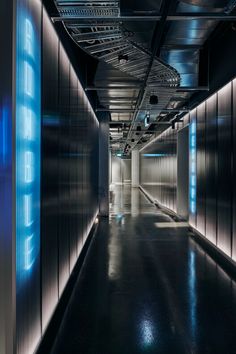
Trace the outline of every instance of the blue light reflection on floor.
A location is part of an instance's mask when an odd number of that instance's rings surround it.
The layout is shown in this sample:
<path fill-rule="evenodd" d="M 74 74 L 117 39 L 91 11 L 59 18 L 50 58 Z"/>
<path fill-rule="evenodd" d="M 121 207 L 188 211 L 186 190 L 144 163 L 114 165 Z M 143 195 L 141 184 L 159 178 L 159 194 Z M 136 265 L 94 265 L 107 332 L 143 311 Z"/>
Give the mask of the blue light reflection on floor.
<path fill-rule="evenodd" d="M 196 319 L 197 313 L 197 297 L 196 280 L 197 282 L 196 275 L 196 255 L 194 251 L 190 249 L 188 256 L 188 282 L 189 298 L 190 324 L 192 339 L 192 345 L 195 346 L 196 338 L 197 318 Z M 192 349 L 194 353 L 196 348 L 192 348 Z"/>
<path fill-rule="evenodd" d="M 142 344 L 144 348 L 150 347 L 153 344 L 154 340 L 154 331 L 152 322 L 149 320 L 146 319 L 141 322 L 141 330 Z"/>

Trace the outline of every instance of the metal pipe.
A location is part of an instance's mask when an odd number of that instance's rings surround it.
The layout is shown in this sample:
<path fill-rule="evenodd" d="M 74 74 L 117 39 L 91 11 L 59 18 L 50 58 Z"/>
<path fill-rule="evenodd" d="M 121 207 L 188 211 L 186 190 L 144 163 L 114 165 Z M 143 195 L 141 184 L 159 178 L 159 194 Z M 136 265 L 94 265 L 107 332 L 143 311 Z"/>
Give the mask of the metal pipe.
<path fill-rule="evenodd" d="M 209 87 L 207 86 L 198 86 L 194 87 L 178 87 L 176 91 L 179 92 L 198 91 L 209 91 Z"/>
<path fill-rule="evenodd" d="M 109 31 L 99 31 L 95 32 L 83 33 L 73 34 L 73 38 L 79 43 L 82 42 L 86 42 L 92 40 L 112 39 L 115 37 L 121 37 L 121 34 L 119 30 L 111 30 Z"/>
<path fill-rule="evenodd" d="M 135 85 L 128 85 L 112 86 L 105 86 L 91 87 L 93 86 L 87 87 L 85 89 L 85 91 L 95 91 L 112 90 L 138 90 L 139 88 L 137 84 L 133 84 Z"/>
<path fill-rule="evenodd" d="M 52 16 L 51 19 L 54 22 L 66 22 L 83 21 L 92 21 L 90 20 L 97 21 L 106 21 L 104 20 L 112 21 L 116 21 L 120 22 L 125 21 L 159 21 L 161 18 L 161 16 L 109 16 L 109 15 L 105 17 L 103 16 Z"/>
<path fill-rule="evenodd" d="M 114 87 L 106 86 L 99 86 L 95 87 L 93 86 L 89 86 L 85 88 L 85 91 L 100 91 L 114 89 L 118 90 L 131 89 L 138 89 L 140 88 L 136 86 L 141 86 L 142 82 L 139 82 L 133 85 L 113 86 Z M 201 91 L 209 91 L 209 87 L 207 86 L 197 86 L 195 87 L 179 87 L 175 90 L 178 92 L 182 92 Z M 146 87 L 146 90 L 155 90 L 153 89 L 158 88 L 162 87 L 162 85 L 156 86 L 158 85 L 148 85 L 148 87 Z"/>
<path fill-rule="evenodd" d="M 96 112 L 103 112 L 120 113 L 133 113 L 137 110 L 135 109 L 116 109 L 102 108 L 98 108 L 97 107 Z M 161 109 L 148 109 L 149 112 L 155 111 L 154 112 L 158 113 L 156 114 L 163 112 L 171 113 L 186 112 L 186 113 L 190 111 L 189 109 L 181 109 L 183 108 L 177 109 L 163 109 L 159 108 Z M 139 112 L 144 112 L 148 110 L 143 108 L 139 108 Z"/>
<path fill-rule="evenodd" d="M 69 1 L 71 2 L 65 1 L 59 1 L 56 3 L 60 6 L 79 6 L 81 4 L 86 4 L 90 5 L 95 3 L 96 4 L 100 4 L 104 5 L 108 4 L 110 5 L 112 4 L 117 5 L 118 3 L 118 1 L 112 1 L 96 0 L 88 0 L 84 1 L 79 1 L 81 2 L 75 1 Z"/>
<path fill-rule="evenodd" d="M 85 21 L 114 21 L 122 22 L 123 21 L 161 21 L 161 15 L 147 15 L 145 16 L 141 15 L 139 16 L 135 15 L 119 16 L 107 15 L 106 17 L 102 16 L 52 16 L 51 18 L 53 22 L 64 22 Z M 193 20 L 202 19 L 206 20 L 229 21 L 236 21 L 236 15 L 228 15 L 224 13 L 220 14 L 214 13 L 181 13 L 179 14 L 170 15 L 166 17 L 166 21 L 172 21 Z"/>

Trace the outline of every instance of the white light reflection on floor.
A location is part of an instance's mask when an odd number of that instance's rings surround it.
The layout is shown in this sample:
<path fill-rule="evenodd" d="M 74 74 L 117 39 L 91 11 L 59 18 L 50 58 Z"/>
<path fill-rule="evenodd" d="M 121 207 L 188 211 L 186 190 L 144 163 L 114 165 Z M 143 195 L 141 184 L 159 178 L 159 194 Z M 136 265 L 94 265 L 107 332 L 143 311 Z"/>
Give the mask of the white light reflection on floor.
<path fill-rule="evenodd" d="M 153 321 L 152 320 L 150 315 L 145 314 L 144 318 L 143 315 L 139 323 L 139 328 L 140 338 L 139 337 L 140 346 L 143 348 L 141 349 L 146 349 L 150 350 L 156 343 L 155 343 L 157 339 L 156 336 L 156 328 Z"/>
<path fill-rule="evenodd" d="M 190 225 L 186 222 L 160 222 L 153 224 L 158 228 L 182 228 L 187 227 Z"/>
<path fill-rule="evenodd" d="M 152 345 L 154 341 L 154 337 L 153 328 L 152 322 L 149 320 L 144 320 L 141 322 L 141 326 L 142 342 L 143 346 L 147 347 L 148 346 Z"/>
<path fill-rule="evenodd" d="M 124 225 L 125 221 L 124 214 L 119 213 L 119 214 L 116 215 L 115 218 L 118 224 Z"/>

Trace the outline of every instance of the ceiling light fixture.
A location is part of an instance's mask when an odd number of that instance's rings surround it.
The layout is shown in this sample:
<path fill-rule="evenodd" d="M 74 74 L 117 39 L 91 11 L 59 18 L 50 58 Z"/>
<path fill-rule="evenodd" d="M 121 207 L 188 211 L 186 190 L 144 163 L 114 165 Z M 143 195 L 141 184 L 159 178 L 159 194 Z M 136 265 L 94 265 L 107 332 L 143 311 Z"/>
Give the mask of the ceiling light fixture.
<path fill-rule="evenodd" d="M 144 123 L 145 127 L 147 127 L 150 123 L 150 112 L 148 111 L 145 116 Z"/>
<path fill-rule="evenodd" d="M 119 54 L 118 56 L 118 60 L 120 64 L 126 64 L 127 63 L 129 58 L 128 59 L 128 55 L 124 54 Z"/>

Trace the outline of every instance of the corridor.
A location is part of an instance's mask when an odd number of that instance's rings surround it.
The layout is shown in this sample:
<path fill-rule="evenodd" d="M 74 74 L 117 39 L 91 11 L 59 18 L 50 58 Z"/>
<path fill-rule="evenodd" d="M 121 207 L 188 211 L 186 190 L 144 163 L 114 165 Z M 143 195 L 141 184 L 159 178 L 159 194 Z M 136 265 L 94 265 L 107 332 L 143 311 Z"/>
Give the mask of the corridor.
<path fill-rule="evenodd" d="M 52 354 L 93 354 L 184 353 L 188 354 L 223 353 L 236 353 L 235 335 L 236 331 L 236 284 L 203 250 L 188 234 L 188 228 L 182 223 L 176 222 L 151 204 L 140 190 L 127 185 L 114 187 L 113 203 L 110 207 L 110 219 L 100 218 L 97 232 L 92 241 L 54 345 Z"/>
<path fill-rule="evenodd" d="M 0 170 L 0 354 L 236 354 L 236 49 L 236 0 L 0 0 Z"/>

